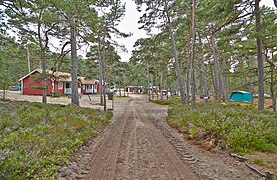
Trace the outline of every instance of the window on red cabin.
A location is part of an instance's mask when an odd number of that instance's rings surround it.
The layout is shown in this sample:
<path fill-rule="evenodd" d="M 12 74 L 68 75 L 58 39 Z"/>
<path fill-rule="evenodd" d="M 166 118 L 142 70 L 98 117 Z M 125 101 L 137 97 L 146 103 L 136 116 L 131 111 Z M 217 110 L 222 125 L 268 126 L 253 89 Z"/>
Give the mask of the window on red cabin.
<path fill-rule="evenodd" d="M 58 90 L 62 90 L 63 88 L 63 82 L 59 82 L 58 85 Z"/>

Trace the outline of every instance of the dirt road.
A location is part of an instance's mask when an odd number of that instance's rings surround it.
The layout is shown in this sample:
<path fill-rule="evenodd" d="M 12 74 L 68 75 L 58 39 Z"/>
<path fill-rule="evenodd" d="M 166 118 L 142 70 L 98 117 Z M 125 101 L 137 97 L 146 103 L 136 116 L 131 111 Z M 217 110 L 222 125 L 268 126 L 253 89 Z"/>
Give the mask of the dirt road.
<path fill-rule="evenodd" d="M 84 179 L 171 179 L 196 179 L 196 176 L 192 172 L 187 165 L 183 164 L 171 146 L 163 136 L 162 132 L 155 126 L 156 119 L 151 115 L 162 116 L 161 111 L 153 106 L 146 106 L 143 99 L 138 98 L 136 99 L 132 99 L 125 104 L 123 113 L 118 115 L 118 121 L 116 127 L 109 132 L 98 145 L 93 154 L 95 154 L 89 165 L 90 169 Z"/>
<path fill-rule="evenodd" d="M 183 141 L 182 136 L 168 126 L 165 121 L 167 114 L 167 107 L 153 104 L 147 102 L 146 96 L 134 95 L 126 101 L 117 104 L 111 124 L 84 146 L 79 149 L 72 157 L 69 166 L 62 168 L 59 172 L 59 179 L 101 179 L 105 180 L 114 179 L 184 179 L 188 180 L 199 179 L 259 179 L 247 173 L 243 169 L 228 158 L 223 162 L 222 157 L 212 157 L 189 145 Z"/>

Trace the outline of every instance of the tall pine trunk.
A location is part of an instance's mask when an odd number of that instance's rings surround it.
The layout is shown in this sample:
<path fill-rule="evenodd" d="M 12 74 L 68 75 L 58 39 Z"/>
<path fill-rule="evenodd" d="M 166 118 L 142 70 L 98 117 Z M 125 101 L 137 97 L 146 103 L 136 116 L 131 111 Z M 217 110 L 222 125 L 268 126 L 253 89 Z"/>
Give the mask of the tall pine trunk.
<path fill-rule="evenodd" d="M 220 101 L 220 75 L 219 66 L 217 50 L 216 51 L 216 46 L 214 38 L 214 34 L 212 34 L 210 38 L 211 38 L 211 44 L 213 53 L 214 63 L 214 80 L 215 98 L 219 103 Z"/>
<path fill-rule="evenodd" d="M 228 74 L 226 70 L 226 69 L 230 68 L 228 66 L 228 64 L 226 56 L 225 50 L 223 50 L 223 60 L 222 67 L 224 71 L 223 72 L 220 68 L 221 74 L 222 90 L 223 101 L 226 102 L 224 101 L 228 101 L 228 89 L 227 78 Z"/>
<path fill-rule="evenodd" d="M 160 92 L 161 100 L 163 100 L 163 72 L 161 72 L 160 79 Z"/>
<path fill-rule="evenodd" d="M 215 85 L 214 74 L 212 66 L 209 65 L 209 68 L 212 82 L 213 89 L 214 93 L 213 91 L 213 95 L 215 98 L 215 92 L 216 90 Z M 209 64 L 211 64 L 211 62 L 209 59 Z"/>
<path fill-rule="evenodd" d="M 191 51 L 191 72 L 192 84 L 191 82 L 192 90 L 191 88 L 192 101 L 191 105 L 192 109 L 195 109 L 196 107 L 196 97 L 195 93 L 196 89 L 195 74 L 194 69 L 195 50 L 195 34 L 196 36 L 195 31 L 195 0 L 192 0 L 192 24 L 191 28 L 192 34 Z"/>
<path fill-rule="evenodd" d="M 101 42 L 99 42 L 98 47 L 98 53 L 99 69 L 99 91 L 100 101 L 100 105 L 104 105 L 103 94 L 103 65 L 101 51 Z M 121 90 L 120 92 L 120 97 L 121 95 Z"/>
<path fill-rule="evenodd" d="M 262 56 L 262 47 L 261 28 L 261 15 L 259 5 L 260 0 L 255 0 L 255 10 L 256 26 L 256 30 L 257 36 L 256 34 L 257 52 L 258 71 L 258 95 L 259 93 L 258 100 L 258 110 L 263 110 L 264 108 L 264 64 Z"/>
<path fill-rule="evenodd" d="M 172 25 L 169 14 L 167 7 L 167 5 L 166 4 L 165 10 L 167 18 L 169 30 L 171 42 L 174 58 L 176 69 L 178 82 L 179 88 L 180 93 L 181 97 L 182 104 L 185 105 L 185 95 L 183 87 L 183 83 L 182 78 L 180 66 L 178 59 L 177 50 L 175 46 L 175 42 L 173 32 Z"/>
<path fill-rule="evenodd" d="M 204 94 L 203 92 L 203 96 L 205 103 L 206 106 L 208 103 L 208 89 L 206 77 L 206 73 L 204 60 L 203 47 L 201 36 L 199 36 L 199 41 L 200 45 L 199 45 L 200 47 L 199 52 L 199 56 L 200 56 L 199 60 L 201 64 L 201 75 L 203 90 Z"/>
<path fill-rule="evenodd" d="M 40 57 L 42 72 L 42 103 L 47 103 L 47 99 L 46 95 L 47 97 L 46 91 L 47 87 L 46 86 L 46 71 L 45 54 L 45 46 L 43 44 L 43 40 L 41 36 L 41 30 L 42 26 L 39 20 L 38 25 L 38 35 L 40 50 Z M 39 14 L 40 19 L 41 19 L 42 13 L 42 9 Z M 30 67 L 28 63 L 28 70 L 30 70 Z M 26 50 L 29 51 L 29 49 Z"/>
<path fill-rule="evenodd" d="M 272 48 L 272 62 L 270 62 L 270 71 L 271 69 L 270 74 L 270 89 L 272 100 L 272 107 L 274 112 L 276 112 L 276 96 L 275 87 L 274 89 L 275 85 L 275 81 L 276 83 L 275 77 L 276 71 L 275 66 L 274 55 L 274 51 Z"/>
<path fill-rule="evenodd" d="M 190 77 L 191 61 L 191 49 L 190 51 L 191 47 L 191 30 L 188 31 L 190 31 L 189 33 L 188 48 L 187 62 L 186 69 L 186 97 L 185 95 L 186 99 L 186 104 L 189 105 L 190 99 L 190 94 L 191 88 Z"/>
<path fill-rule="evenodd" d="M 40 54 L 41 61 L 42 71 L 42 103 L 47 103 L 47 93 L 46 95 L 47 91 L 46 93 L 47 88 L 46 81 L 46 66 L 45 59 L 45 55 L 42 51 Z"/>
<path fill-rule="evenodd" d="M 74 20 L 70 25 L 71 41 L 71 76 L 72 80 L 71 87 L 72 94 L 71 95 L 71 104 L 77 106 L 79 106 L 78 87 L 78 83 L 77 74 L 78 69 L 77 60 L 77 49 L 76 32 L 76 25 Z"/>
<path fill-rule="evenodd" d="M 105 57 L 106 59 L 105 54 L 105 47 L 103 50 L 103 56 L 102 60 L 103 66 L 103 95 L 104 107 L 104 111 L 108 110 L 107 109 L 107 105 L 106 94 L 106 80 L 107 76 L 106 71 L 106 62 Z"/>
<path fill-rule="evenodd" d="M 219 84 L 220 84 L 222 99 L 224 103 L 226 101 L 225 94 L 225 88 L 224 75 L 220 73 L 219 76 Z M 219 71 L 221 72 L 220 69 Z M 220 68 L 220 65 L 219 66 Z"/>

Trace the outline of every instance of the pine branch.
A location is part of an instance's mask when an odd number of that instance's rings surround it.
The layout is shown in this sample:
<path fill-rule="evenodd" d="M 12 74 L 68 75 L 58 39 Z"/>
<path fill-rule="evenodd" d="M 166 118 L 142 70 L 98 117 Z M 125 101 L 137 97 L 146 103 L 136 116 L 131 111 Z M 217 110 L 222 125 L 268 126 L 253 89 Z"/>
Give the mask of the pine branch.
<path fill-rule="evenodd" d="M 226 22 L 219 27 L 215 30 L 212 32 L 215 33 L 219 31 L 224 27 L 237 20 L 245 17 L 249 15 L 250 15 L 254 16 L 253 15 L 252 11 L 251 13 L 248 13 L 244 15 L 240 16 L 239 15 L 239 14 L 236 16 L 232 18 L 231 18 Z"/>

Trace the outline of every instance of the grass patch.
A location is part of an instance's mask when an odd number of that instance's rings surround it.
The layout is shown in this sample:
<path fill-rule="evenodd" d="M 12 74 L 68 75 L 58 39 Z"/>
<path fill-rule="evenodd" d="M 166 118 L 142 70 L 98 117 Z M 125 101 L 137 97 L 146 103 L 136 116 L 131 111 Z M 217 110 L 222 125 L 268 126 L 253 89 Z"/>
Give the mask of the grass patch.
<path fill-rule="evenodd" d="M 263 160 L 259 158 L 255 158 L 253 161 L 253 163 L 258 165 L 263 166 L 267 164 L 267 163 L 263 161 Z"/>
<path fill-rule="evenodd" d="M 173 98 L 162 100 L 157 100 L 153 101 L 157 104 L 162 105 L 167 105 L 171 106 L 180 104 L 179 100 L 180 101 L 181 100 L 180 97 L 173 97 Z"/>
<path fill-rule="evenodd" d="M 277 113 L 265 111 L 258 111 L 250 105 L 227 103 L 224 104 L 212 103 L 205 107 L 203 103 L 197 103 L 197 109 L 192 111 L 190 107 L 184 107 L 179 100 L 173 99 L 171 100 L 160 100 L 156 102 L 159 104 L 165 104 L 170 106 L 169 107 L 167 122 L 172 126 L 183 132 L 187 138 L 193 138 L 200 141 L 206 140 L 207 144 L 215 146 L 222 149 L 225 149 L 243 154 L 253 151 L 270 152 L 276 152 L 277 148 Z"/>
<path fill-rule="evenodd" d="M 109 122 L 112 116 L 112 113 L 106 113 L 96 110 L 86 108 L 82 108 L 69 105 L 54 105 L 38 103 L 0 101 L 1 106 L 0 117 L 0 179 L 51 179 L 56 177 L 56 169 L 68 162 L 69 155 L 73 152 L 88 139 L 92 136 L 92 134 Z"/>

